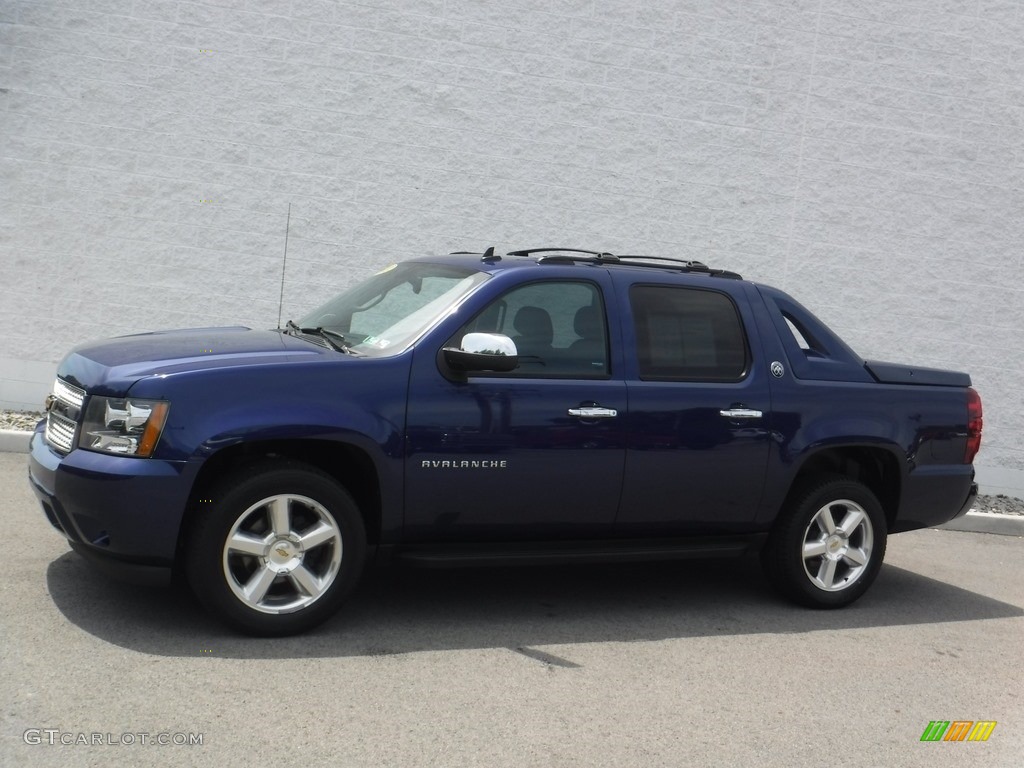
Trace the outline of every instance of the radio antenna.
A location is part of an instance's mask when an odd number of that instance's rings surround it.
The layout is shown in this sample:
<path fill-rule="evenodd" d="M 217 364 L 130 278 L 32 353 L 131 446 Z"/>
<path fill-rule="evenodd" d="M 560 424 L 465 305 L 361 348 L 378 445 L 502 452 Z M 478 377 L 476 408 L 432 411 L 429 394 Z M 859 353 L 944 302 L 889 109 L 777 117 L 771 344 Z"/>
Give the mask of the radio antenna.
<path fill-rule="evenodd" d="M 291 203 L 289 202 L 287 211 L 286 228 L 283 259 L 282 264 L 281 283 L 280 288 L 279 301 L 278 328 L 281 328 L 281 323 L 283 304 L 283 296 L 285 280 L 285 275 L 288 241 L 290 225 L 290 213 Z"/>

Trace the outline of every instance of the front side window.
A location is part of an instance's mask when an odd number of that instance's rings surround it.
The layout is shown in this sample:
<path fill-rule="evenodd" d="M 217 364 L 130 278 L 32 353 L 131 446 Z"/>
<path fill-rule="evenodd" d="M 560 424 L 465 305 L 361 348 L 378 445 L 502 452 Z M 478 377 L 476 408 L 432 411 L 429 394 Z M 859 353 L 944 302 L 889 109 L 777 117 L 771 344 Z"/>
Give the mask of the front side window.
<path fill-rule="evenodd" d="M 453 266 L 423 262 L 407 262 L 383 270 L 366 281 L 351 288 L 302 318 L 298 325 L 303 327 L 322 328 L 343 336 L 346 348 L 363 355 L 384 356 L 402 351 L 439 320 L 468 293 L 488 278 L 487 273 Z"/>
<path fill-rule="evenodd" d="M 637 339 L 637 355 L 640 378 L 646 380 L 716 381 L 728 382 L 740 380 L 745 376 L 748 364 L 747 344 L 741 321 L 734 302 L 725 294 L 714 291 L 681 287 L 635 285 L 629 291 Z"/>
<path fill-rule="evenodd" d="M 547 281 L 524 285 L 510 291 L 492 303 L 456 333 L 450 342 L 450 346 L 461 346 L 461 339 L 469 332 L 503 333 L 515 342 L 519 358 L 519 368 L 504 376 L 550 376 L 580 378 L 603 378 L 609 375 L 609 361 L 605 311 L 599 289 L 592 283 L 580 281 Z"/>

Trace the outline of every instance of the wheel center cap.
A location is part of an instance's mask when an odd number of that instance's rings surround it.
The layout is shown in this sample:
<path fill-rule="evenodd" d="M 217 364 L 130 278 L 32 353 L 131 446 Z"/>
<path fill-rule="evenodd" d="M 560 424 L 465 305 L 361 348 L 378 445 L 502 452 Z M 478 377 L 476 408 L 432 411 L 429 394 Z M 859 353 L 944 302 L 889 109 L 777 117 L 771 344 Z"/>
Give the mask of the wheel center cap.
<path fill-rule="evenodd" d="M 827 556 L 833 559 L 837 559 L 845 553 L 847 544 L 846 538 L 839 534 L 832 534 L 826 541 L 825 545 Z"/>
<path fill-rule="evenodd" d="M 299 554 L 298 549 L 294 542 L 287 539 L 278 539 L 271 544 L 268 555 L 269 562 L 276 566 L 285 566 L 291 564 Z"/>

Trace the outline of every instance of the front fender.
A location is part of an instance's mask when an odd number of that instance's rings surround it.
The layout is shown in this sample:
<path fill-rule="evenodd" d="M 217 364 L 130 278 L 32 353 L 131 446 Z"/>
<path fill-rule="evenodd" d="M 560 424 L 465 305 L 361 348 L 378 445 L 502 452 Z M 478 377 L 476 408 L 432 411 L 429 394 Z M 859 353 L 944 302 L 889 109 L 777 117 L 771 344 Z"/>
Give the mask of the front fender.
<path fill-rule="evenodd" d="M 191 371 L 151 376 L 140 380 L 130 389 L 130 396 L 169 400 L 170 406 L 167 422 L 155 455 L 172 460 L 203 459 L 230 445 L 257 439 L 310 438 L 361 442 L 366 448 L 400 460 L 411 354 L 393 358 L 361 359 L 341 356 L 337 359 Z"/>
<path fill-rule="evenodd" d="M 411 352 L 389 358 L 358 358 L 342 355 L 305 362 L 289 362 L 177 372 L 143 378 L 131 388 L 131 396 L 169 400 L 170 405 L 167 422 L 155 452 L 157 458 L 203 464 L 231 449 L 250 443 L 316 441 L 352 446 L 365 454 L 374 465 L 380 482 L 381 513 L 391 525 L 400 524 L 403 481 L 402 460 Z"/>

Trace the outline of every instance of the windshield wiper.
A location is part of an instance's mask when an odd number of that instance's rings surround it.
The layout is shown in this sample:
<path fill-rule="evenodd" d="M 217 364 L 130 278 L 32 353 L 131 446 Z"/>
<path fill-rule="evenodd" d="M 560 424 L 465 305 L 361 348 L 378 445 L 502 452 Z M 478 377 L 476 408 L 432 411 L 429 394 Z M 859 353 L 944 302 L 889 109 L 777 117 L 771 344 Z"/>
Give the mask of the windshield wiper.
<path fill-rule="evenodd" d="M 292 331 L 294 335 L 305 334 L 318 335 L 328 343 L 332 349 L 350 354 L 355 354 L 350 348 L 344 335 L 339 332 L 322 327 L 300 327 L 291 320 L 286 321 L 286 331 Z"/>

